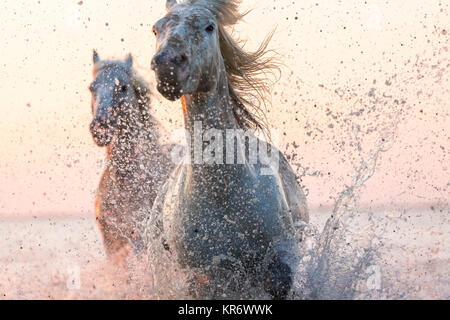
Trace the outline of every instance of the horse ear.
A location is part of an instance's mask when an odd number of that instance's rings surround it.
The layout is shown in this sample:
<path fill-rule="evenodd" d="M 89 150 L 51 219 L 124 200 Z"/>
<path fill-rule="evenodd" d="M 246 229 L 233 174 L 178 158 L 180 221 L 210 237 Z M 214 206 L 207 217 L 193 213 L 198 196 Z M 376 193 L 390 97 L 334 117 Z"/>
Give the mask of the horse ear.
<path fill-rule="evenodd" d="M 133 64 L 133 59 L 131 54 L 128 54 L 125 60 L 125 63 L 128 69 L 131 69 Z"/>
<path fill-rule="evenodd" d="M 166 10 L 169 11 L 170 11 L 170 10 L 173 6 L 177 4 L 177 1 L 175 0 L 167 0 L 166 3 Z"/>
<path fill-rule="evenodd" d="M 96 64 L 100 61 L 100 59 L 99 55 L 95 49 L 93 51 L 93 63 Z"/>

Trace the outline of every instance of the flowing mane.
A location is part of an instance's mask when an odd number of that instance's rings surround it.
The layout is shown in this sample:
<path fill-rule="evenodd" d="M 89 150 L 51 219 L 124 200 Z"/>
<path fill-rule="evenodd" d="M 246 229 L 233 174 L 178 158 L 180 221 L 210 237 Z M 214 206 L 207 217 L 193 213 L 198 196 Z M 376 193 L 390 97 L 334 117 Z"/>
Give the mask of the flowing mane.
<path fill-rule="evenodd" d="M 125 62 L 121 61 L 109 60 L 102 60 L 94 64 L 94 75 L 100 71 L 107 68 L 114 67 L 119 67 L 126 71 L 126 72 L 130 78 L 132 87 L 135 93 L 138 102 L 139 108 L 143 117 L 144 122 L 147 123 L 151 118 L 149 109 L 151 100 L 150 98 L 151 92 L 150 88 L 148 84 L 137 72 L 133 67 L 128 68 Z"/>
<path fill-rule="evenodd" d="M 280 64 L 272 53 L 276 52 L 267 49 L 274 32 L 268 34 L 257 50 L 253 52 L 245 51 L 243 41 L 233 39 L 232 35 L 225 28 L 232 26 L 241 20 L 248 12 L 242 14 L 238 10 L 238 6 L 242 0 L 193 0 L 187 2 L 193 5 L 199 5 L 204 7 L 211 11 L 217 18 L 221 52 L 223 57 L 230 86 L 230 94 L 235 103 L 234 110 L 234 115 L 239 125 L 244 128 L 260 129 L 264 130 L 267 129 L 267 124 L 265 112 L 267 108 L 271 103 L 269 96 L 271 83 L 269 76 L 274 74 L 275 71 L 279 71 Z"/>

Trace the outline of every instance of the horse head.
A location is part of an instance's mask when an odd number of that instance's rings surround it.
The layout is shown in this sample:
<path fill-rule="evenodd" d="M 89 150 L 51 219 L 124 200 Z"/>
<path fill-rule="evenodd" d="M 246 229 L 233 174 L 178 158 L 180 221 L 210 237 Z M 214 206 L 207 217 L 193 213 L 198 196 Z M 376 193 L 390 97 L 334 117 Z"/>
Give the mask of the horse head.
<path fill-rule="evenodd" d="M 267 125 L 265 121 L 264 108 L 271 103 L 267 96 L 271 89 L 270 75 L 275 71 L 279 70 L 279 64 L 273 50 L 266 50 L 274 32 L 269 34 L 256 51 L 250 52 L 244 49 L 240 41 L 235 41 L 227 29 L 240 21 L 247 13 L 239 13 L 240 0 L 167 0 L 166 4 L 167 12 L 165 16 L 154 24 L 153 31 L 157 40 L 157 49 L 151 63 L 152 69 L 155 71 L 158 91 L 167 99 L 174 101 L 184 95 L 207 94 L 219 95 L 231 102 L 235 120 L 240 127 L 265 129 Z"/>
<path fill-rule="evenodd" d="M 218 28 L 218 22 L 216 16 L 204 6 L 189 2 L 185 2 L 178 4 L 174 1 L 167 1 L 168 14 L 153 25 L 153 31 L 157 39 L 157 51 L 152 60 L 151 65 L 156 74 L 158 91 L 166 98 L 173 101 L 185 94 L 193 94 L 199 92 L 207 92 L 214 88 L 219 77 L 220 67 L 225 70 L 221 55 Z"/>
<path fill-rule="evenodd" d="M 90 130 L 94 140 L 98 146 L 108 146 L 116 135 L 124 128 L 128 126 L 131 118 L 138 116 L 137 97 L 133 88 L 131 75 L 132 67 L 132 58 L 130 54 L 124 61 L 113 61 L 101 60 L 97 52 L 95 50 L 93 54 L 94 70 L 94 80 L 89 86 L 92 96 L 92 107 L 93 119 L 90 125 Z"/>

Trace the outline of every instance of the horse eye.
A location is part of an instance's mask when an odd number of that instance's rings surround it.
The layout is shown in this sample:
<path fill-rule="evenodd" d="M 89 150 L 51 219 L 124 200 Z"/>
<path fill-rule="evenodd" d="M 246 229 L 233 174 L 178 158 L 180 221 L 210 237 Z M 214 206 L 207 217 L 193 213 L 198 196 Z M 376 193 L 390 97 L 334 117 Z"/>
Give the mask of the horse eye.
<path fill-rule="evenodd" d="M 125 86 L 121 86 L 120 89 L 121 92 L 126 92 L 127 90 L 127 86 L 123 85 Z"/>
<path fill-rule="evenodd" d="M 211 24 L 207 26 L 205 30 L 210 33 L 214 31 L 214 26 Z"/>

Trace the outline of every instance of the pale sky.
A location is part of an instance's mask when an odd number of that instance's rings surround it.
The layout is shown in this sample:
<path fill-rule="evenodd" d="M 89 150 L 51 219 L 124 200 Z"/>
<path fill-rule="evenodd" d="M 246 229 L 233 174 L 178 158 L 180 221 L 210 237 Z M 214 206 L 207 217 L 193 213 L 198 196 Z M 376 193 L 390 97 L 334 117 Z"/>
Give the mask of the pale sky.
<path fill-rule="evenodd" d="M 450 197 L 449 152 L 450 105 L 449 64 L 450 1 L 395 0 L 391 1 L 281 0 L 244 0 L 243 8 L 255 9 L 235 29 L 236 34 L 247 41 L 247 49 L 254 49 L 268 31 L 278 26 L 271 47 L 278 51 L 284 64 L 280 80 L 273 89 L 273 105 L 268 115 L 271 125 L 281 133 L 281 149 L 293 141 L 298 145 L 297 158 L 310 173 L 320 173 L 303 178 L 303 184 L 308 190 L 308 201 L 311 208 L 328 207 L 355 173 L 361 159 L 366 159 L 384 128 L 394 128 L 393 123 L 397 124 L 396 139 L 391 149 L 382 155 L 375 174 L 367 184 L 361 199 L 365 206 L 410 207 L 425 205 L 448 206 Z M 39 1 L 3 0 L 0 5 L 0 98 L 0 215 L 93 214 L 93 198 L 102 169 L 104 151 L 93 144 L 88 128 L 91 117 L 89 84 L 92 79 L 92 49 L 97 48 L 102 58 L 120 58 L 131 52 L 140 73 L 153 84 L 154 78 L 149 66 L 155 43 L 151 25 L 165 13 L 165 1 L 147 0 L 113 1 L 43 0 Z M 155 91 L 153 107 L 156 115 L 170 132 L 182 125 L 180 102 L 168 103 Z M 396 123 L 392 118 L 396 111 L 400 116 Z"/>

